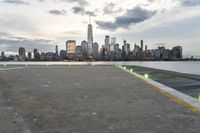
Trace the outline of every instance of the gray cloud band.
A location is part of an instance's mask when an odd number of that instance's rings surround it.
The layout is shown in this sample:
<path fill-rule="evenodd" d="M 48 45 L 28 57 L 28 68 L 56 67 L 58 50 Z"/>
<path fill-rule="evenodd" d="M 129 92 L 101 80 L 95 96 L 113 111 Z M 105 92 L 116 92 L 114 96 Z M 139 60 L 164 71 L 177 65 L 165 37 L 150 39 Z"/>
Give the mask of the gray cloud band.
<path fill-rule="evenodd" d="M 200 5 L 200 0 L 183 0 L 179 1 L 181 2 L 183 6 L 195 6 Z"/>
<path fill-rule="evenodd" d="M 52 15 L 66 15 L 67 11 L 63 9 L 64 10 L 49 10 L 48 13 Z"/>
<path fill-rule="evenodd" d="M 72 9 L 73 13 L 78 14 L 92 16 L 96 16 L 95 12 L 90 11 L 86 11 L 84 7 L 76 6 L 77 7 L 72 7 Z"/>
<path fill-rule="evenodd" d="M 39 39 L 31 39 L 23 37 L 13 37 L 5 33 L 1 33 L 3 34 L 0 34 L 0 51 L 3 50 L 3 51 L 12 52 L 17 52 L 18 48 L 20 47 L 24 47 L 27 51 L 31 51 L 35 48 L 38 48 L 40 50 L 51 51 L 55 48 L 54 47 L 55 42 L 51 40 Z"/>
<path fill-rule="evenodd" d="M 109 30 L 117 30 L 119 28 L 128 28 L 130 25 L 139 23 L 149 19 L 156 14 L 156 11 L 150 11 L 140 7 L 136 7 L 130 10 L 126 10 L 128 11 L 123 15 L 118 17 L 117 16 L 114 22 L 108 22 L 100 21 L 96 21 L 96 25 L 97 24 L 99 28 Z"/>
<path fill-rule="evenodd" d="M 29 5 L 30 3 L 23 0 L 4 0 L 3 2 L 8 4 L 12 4 L 23 5 Z"/>

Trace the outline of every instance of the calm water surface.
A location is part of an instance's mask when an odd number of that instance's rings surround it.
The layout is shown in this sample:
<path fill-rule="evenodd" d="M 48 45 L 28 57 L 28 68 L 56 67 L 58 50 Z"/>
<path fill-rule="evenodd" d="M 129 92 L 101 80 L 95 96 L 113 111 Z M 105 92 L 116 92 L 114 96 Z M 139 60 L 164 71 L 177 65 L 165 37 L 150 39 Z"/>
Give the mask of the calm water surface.
<path fill-rule="evenodd" d="M 142 62 L 136 61 L 133 61 L 129 62 L 0 62 L 0 66 L 5 66 L 5 64 L 14 66 L 17 65 L 23 65 L 21 66 L 28 65 L 63 65 L 88 65 L 95 64 L 93 65 L 104 64 L 110 65 L 117 64 L 134 65 L 147 67 L 159 69 L 168 70 L 183 73 L 193 74 L 200 75 L 200 62 L 191 62 L 193 61 L 187 62 L 171 62 L 163 61 L 165 62 L 157 61 L 158 62 L 154 61 Z"/>
<path fill-rule="evenodd" d="M 151 61 L 153 62 L 124 62 L 121 64 L 133 65 L 146 67 L 159 69 L 173 71 L 182 73 L 193 74 L 200 75 L 200 62 L 157 62 Z"/>

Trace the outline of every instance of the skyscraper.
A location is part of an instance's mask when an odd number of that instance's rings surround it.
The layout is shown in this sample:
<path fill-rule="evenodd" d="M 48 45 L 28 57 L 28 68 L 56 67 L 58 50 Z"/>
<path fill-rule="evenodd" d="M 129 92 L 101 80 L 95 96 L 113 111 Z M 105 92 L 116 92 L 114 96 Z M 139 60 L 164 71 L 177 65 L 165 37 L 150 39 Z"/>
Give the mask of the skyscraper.
<path fill-rule="evenodd" d="M 1 52 L 0 61 L 3 61 L 6 57 L 5 58 L 5 53 L 3 52 Z"/>
<path fill-rule="evenodd" d="M 93 46 L 92 50 L 93 48 L 92 54 L 95 59 L 98 55 L 99 53 L 99 47 L 98 43 L 94 43 Z"/>
<path fill-rule="evenodd" d="M 82 52 L 83 50 L 83 56 L 86 57 L 88 56 L 88 42 L 84 40 L 81 42 Z"/>
<path fill-rule="evenodd" d="M 55 53 L 57 57 L 58 55 L 58 45 L 56 45 L 55 48 Z"/>
<path fill-rule="evenodd" d="M 30 52 L 28 52 L 28 60 L 31 60 L 32 56 L 32 53 Z"/>
<path fill-rule="evenodd" d="M 110 36 L 106 35 L 105 38 L 105 46 L 109 45 L 110 43 Z"/>
<path fill-rule="evenodd" d="M 106 35 L 105 38 L 105 44 L 106 52 L 109 52 L 110 50 L 109 46 L 110 42 L 110 36 Z"/>
<path fill-rule="evenodd" d="M 111 44 L 114 45 L 116 44 L 116 37 L 112 37 L 111 40 Z"/>
<path fill-rule="evenodd" d="M 141 40 L 141 52 L 143 52 L 143 40 Z"/>
<path fill-rule="evenodd" d="M 20 47 L 18 53 L 19 51 L 19 60 L 21 61 L 25 61 L 26 56 L 25 49 L 26 48 Z"/>
<path fill-rule="evenodd" d="M 1 56 L 2 58 L 5 57 L 5 53 L 3 52 L 1 52 Z"/>
<path fill-rule="evenodd" d="M 111 39 L 110 50 L 112 52 L 114 52 L 114 46 L 116 43 L 116 37 L 112 37 Z"/>
<path fill-rule="evenodd" d="M 37 61 L 39 60 L 39 54 L 38 49 L 34 49 L 33 52 L 34 56 L 34 60 Z"/>
<path fill-rule="evenodd" d="M 145 51 L 147 51 L 147 45 L 145 45 Z"/>
<path fill-rule="evenodd" d="M 93 39 L 93 30 L 92 25 L 89 21 L 88 28 L 88 34 L 87 38 L 88 44 L 88 55 L 91 56 L 92 55 L 92 51 Z"/>

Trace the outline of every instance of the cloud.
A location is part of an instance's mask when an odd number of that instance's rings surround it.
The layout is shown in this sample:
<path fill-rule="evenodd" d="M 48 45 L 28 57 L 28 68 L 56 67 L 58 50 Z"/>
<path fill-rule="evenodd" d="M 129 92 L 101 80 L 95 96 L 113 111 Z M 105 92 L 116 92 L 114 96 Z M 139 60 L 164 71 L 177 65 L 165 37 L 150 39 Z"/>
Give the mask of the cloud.
<path fill-rule="evenodd" d="M 48 13 L 54 15 L 66 15 L 67 11 L 66 13 L 66 10 L 62 9 L 64 10 L 49 10 Z"/>
<path fill-rule="evenodd" d="M 2 2 L 9 4 L 23 5 L 29 5 L 31 3 L 21 0 L 5 0 Z"/>
<path fill-rule="evenodd" d="M 96 21 L 96 25 L 97 24 L 99 28 L 109 30 L 116 30 L 120 28 L 124 28 L 127 29 L 130 25 L 140 23 L 144 21 L 149 19 L 156 14 L 156 11 L 152 11 L 142 8 L 138 6 L 139 7 L 136 7 L 130 10 L 126 10 L 128 11 L 123 15 L 116 18 L 114 22 L 108 22 L 100 21 Z"/>
<path fill-rule="evenodd" d="M 200 5 L 200 0 L 180 0 L 180 2 L 181 2 L 183 6 L 195 6 Z"/>
<path fill-rule="evenodd" d="M 77 14 L 81 14 L 84 15 L 85 11 L 86 10 L 82 7 L 76 6 L 77 7 L 72 7 L 72 9 L 73 13 Z"/>
<path fill-rule="evenodd" d="M 95 12 L 90 11 L 86 11 L 85 14 L 89 16 L 96 16 Z"/>
<path fill-rule="evenodd" d="M 106 3 L 103 9 L 103 13 L 106 14 L 110 14 L 117 13 L 123 10 L 121 8 L 117 8 L 116 5 L 117 4 L 115 4 L 111 2 L 112 3 Z"/>
<path fill-rule="evenodd" d="M 54 1 L 61 2 L 72 2 L 70 3 L 75 2 L 77 3 L 81 6 L 86 6 L 90 4 L 85 0 L 56 0 Z"/>
<path fill-rule="evenodd" d="M 24 37 L 12 37 L 14 36 L 4 37 L 0 36 L 0 51 L 13 52 L 17 52 L 19 47 L 23 47 L 27 50 L 25 51 L 31 51 L 35 48 L 37 48 L 41 51 L 52 51 L 54 47 L 55 42 L 51 40 L 39 39 L 32 39 Z"/>
<path fill-rule="evenodd" d="M 5 32 L 0 32 L 0 37 L 3 36 L 9 36 L 9 34 Z"/>
<path fill-rule="evenodd" d="M 83 8 L 85 7 L 75 6 L 77 7 L 72 7 L 72 9 L 73 13 L 78 14 L 92 16 L 96 16 L 95 12 L 89 11 L 87 11 Z"/>
<path fill-rule="evenodd" d="M 85 0 L 52 0 L 50 1 L 57 2 L 61 2 L 74 3 L 78 3 L 79 6 L 87 6 L 90 4 Z M 51 0 L 37 0 L 40 2 L 46 2 Z"/>
<path fill-rule="evenodd" d="M 23 33 L 23 32 L 27 33 L 27 32 L 29 33 L 31 31 L 37 31 L 37 24 L 33 23 L 30 19 L 26 17 L 21 15 L 11 14 L 4 14 L 6 15 L 2 14 L 4 15 L 0 15 L 0 25 L 1 31 L 5 31 L 10 33 L 14 33 L 15 31 L 15 33 L 19 32 Z"/>

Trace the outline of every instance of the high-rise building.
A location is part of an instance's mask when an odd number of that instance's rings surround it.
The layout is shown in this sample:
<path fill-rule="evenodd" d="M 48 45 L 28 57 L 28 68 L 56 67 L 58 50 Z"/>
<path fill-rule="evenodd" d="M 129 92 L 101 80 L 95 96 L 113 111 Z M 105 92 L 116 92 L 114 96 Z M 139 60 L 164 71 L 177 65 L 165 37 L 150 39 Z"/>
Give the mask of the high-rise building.
<path fill-rule="evenodd" d="M 40 59 L 38 49 L 34 49 L 33 52 L 33 56 L 35 61 L 41 60 Z"/>
<path fill-rule="evenodd" d="M 89 56 L 88 55 L 88 42 L 84 40 L 81 42 L 81 45 L 84 58 L 85 57 Z"/>
<path fill-rule="evenodd" d="M 3 52 L 1 52 L 1 58 L 3 59 L 5 57 L 5 53 Z"/>
<path fill-rule="evenodd" d="M 115 44 L 114 47 L 114 60 L 119 60 L 119 55 L 120 57 L 119 50 L 119 44 Z"/>
<path fill-rule="evenodd" d="M 82 55 L 83 54 L 82 49 L 82 47 L 80 46 L 76 46 L 76 54 L 78 55 Z"/>
<path fill-rule="evenodd" d="M 173 47 L 173 49 L 171 51 L 171 55 L 170 56 L 172 57 L 169 57 L 173 60 L 179 60 L 183 58 L 182 51 L 182 47 L 180 46 L 175 46 L 177 47 Z"/>
<path fill-rule="evenodd" d="M 124 47 L 125 55 L 127 56 L 129 54 L 130 50 L 130 44 L 127 43 L 125 39 L 124 42 Z"/>
<path fill-rule="evenodd" d="M 147 49 L 147 45 L 145 45 L 145 51 L 147 51 L 148 47 Z"/>
<path fill-rule="evenodd" d="M 28 52 L 28 60 L 31 60 L 32 58 L 32 53 L 30 52 Z"/>
<path fill-rule="evenodd" d="M 116 37 L 112 37 L 111 39 L 110 50 L 112 52 L 114 52 L 114 47 L 116 43 Z"/>
<path fill-rule="evenodd" d="M 144 43 L 143 45 L 143 40 L 141 40 L 141 52 L 143 52 L 143 47 Z"/>
<path fill-rule="evenodd" d="M 58 55 L 58 45 L 56 45 L 55 48 L 55 53 L 57 57 Z"/>
<path fill-rule="evenodd" d="M 115 45 L 116 43 L 116 37 L 112 37 L 111 40 L 111 44 Z"/>
<path fill-rule="evenodd" d="M 106 52 L 109 52 L 110 50 L 110 45 L 109 47 L 110 43 L 110 36 L 106 35 L 105 38 L 105 46 Z"/>
<path fill-rule="evenodd" d="M 123 40 L 123 45 L 126 45 L 126 40 Z"/>
<path fill-rule="evenodd" d="M 106 35 L 105 38 L 105 46 L 108 46 L 110 43 L 110 36 Z"/>
<path fill-rule="evenodd" d="M 93 48 L 92 54 L 94 58 L 98 57 L 99 51 L 99 47 L 98 43 L 95 42 L 93 45 L 92 50 Z"/>
<path fill-rule="evenodd" d="M 1 57 L 4 57 L 5 55 L 5 53 L 3 52 L 1 52 Z"/>
<path fill-rule="evenodd" d="M 91 56 L 92 55 L 92 51 L 93 39 L 93 28 L 91 23 L 89 23 L 88 26 L 88 32 L 87 36 L 88 46 L 88 55 Z"/>
<path fill-rule="evenodd" d="M 139 46 L 135 44 L 134 47 L 134 52 L 137 53 L 140 51 L 140 47 Z"/>
<path fill-rule="evenodd" d="M 5 60 L 6 56 L 5 58 L 5 53 L 3 52 L 1 52 L 0 60 L 2 61 Z"/>
<path fill-rule="evenodd" d="M 106 60 L 106 49 L 104 45 L 102 45 L 102 48 L 100 50 L 100 55 L 102 60 Z"/>
<path fill-rule="evenodd" d="M 83 60 L 83 55 L 82 46 L 76 46 L 76 60 L 78 61 Z"/>
<path fill-rule="evenodd" d="M 156 60 L 160 60 L 161 58 L 161 50 L 159 49 L 155 49 L 153 52 L 153 59 Z"/>
<path fill-rule="evenodd" d="M 76 50 L 76 41 L 74 40 L 68 40 L 66 43 L 66 47 L 67 55 L 68 59 L 74 59 Z"/>
<path fill-rule="evenodd" d="M 20 46 L 18 53 L 19 51 L 19 60 L 21 61 L 25 61 L 26 55 L 25 48 L 21 47 Z"/>

